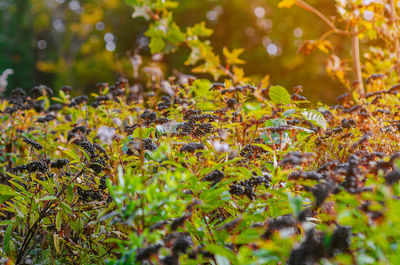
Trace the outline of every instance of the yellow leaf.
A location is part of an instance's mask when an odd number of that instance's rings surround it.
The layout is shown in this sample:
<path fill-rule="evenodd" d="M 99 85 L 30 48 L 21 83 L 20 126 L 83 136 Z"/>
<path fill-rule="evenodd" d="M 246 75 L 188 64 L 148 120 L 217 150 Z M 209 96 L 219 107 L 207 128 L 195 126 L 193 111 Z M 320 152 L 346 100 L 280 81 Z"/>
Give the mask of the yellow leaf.
<path fill-rule="evenodd" d="M 294 5 L 296 4 L 296 0 L 281 0 L 283 1 L 279 2 L 278 7 L 281 8 L 290 8 Z"/>
<path fill-rule="evenodd" d="M 239 57 L 244 50 L 243 48 L 241 49 L 235 49 L 230 52 L 225 46 L 223 49 L 223 53 L 226 59 L 227 64 L 229 65 L 244 64 L 245 62 L 244 60 L 240 59 L 239 58 Z"/>

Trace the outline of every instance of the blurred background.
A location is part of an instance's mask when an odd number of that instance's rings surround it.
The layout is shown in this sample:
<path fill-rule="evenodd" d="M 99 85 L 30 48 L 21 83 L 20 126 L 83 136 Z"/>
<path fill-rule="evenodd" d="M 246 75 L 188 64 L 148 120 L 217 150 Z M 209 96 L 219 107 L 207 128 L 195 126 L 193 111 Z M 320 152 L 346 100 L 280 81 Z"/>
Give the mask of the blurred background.
<path fill-rule="evenodd" d="M 38 84 L 44 84 L 56 89 L 64 85 L 72 85 L 74 94 L 79 94 L 97 91 L 95 84 L 99 82 L 114 82 L 118 77 L 122 76 L 132 80 L 133 76 L 131 56 L 135 50 L 140 52 L 143 61 L 151 60 L 148 45 L 149 39 L 143 35 L 148 25 L 147 21 L 141 18 L 132 18 L 133 9 L 122 0 L 0 0 L 0 74 L 7 68 L 13 69 L 14 74 L 8 77 L 8 90 L 18 87 L 28 90 Z M 215 31 L 211 38 L 215 52 L 222 53 L 222 48 L 246 48 L 241 58 L 247 61 L 244 68 L 248 76 L 262 79 L 265 75 L 270 75 L 270 83 L 282 85 L 288 88 L 298 85 L 302 85 L 306 97 L 314 102 L 318 100 L 327 103 L 333 103 L 335 98 L 346 90 L 344 86 L 326 74 L 326 65 L 327 55 L 317 49 L 307 56 L 297 52 L 306 40 L 318 39 L 327 29 L 326 25 L 313 15 L 299 8 L 281 9 L 277 7 L 279 0 L 177 0 L 181 4 L 175 11 L 175 21 L 182 27 L 190 26 L 201 21 L 206 21 L 206 25 Z M 174 69 L 190 75 L 190 69 L 183 65 L 190 51 L 181 48 L 178 52 L 164 57 L 160 64 L 167 77 Z M 329 17 L 334 16 L 336 11 L 334 1 L 311 0 L 307 2 Z M 335 41 L 334 53 L 341 57 L 350 58 L 351 39 L 339 40 Z"/>

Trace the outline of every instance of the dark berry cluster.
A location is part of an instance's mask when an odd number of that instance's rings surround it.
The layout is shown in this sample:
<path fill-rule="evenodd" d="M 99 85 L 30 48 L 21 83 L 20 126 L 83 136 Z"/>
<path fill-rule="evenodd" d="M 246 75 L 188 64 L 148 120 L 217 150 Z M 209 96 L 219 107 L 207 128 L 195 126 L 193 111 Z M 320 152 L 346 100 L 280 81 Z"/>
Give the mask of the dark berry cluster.
<path fill-rule="evenodd" d="M 135 141 L 130 142 L 134 144 L 134 148 L 139 151 L 142 150 L 154 151 L 157 149 L 157 145 L 153 142 L 151 138 L 144 138 L 144 139 L 134 142 Z M 133 155 L 132 150 L 128 149 L 131 151 L 126 153 L 129 155 Z"/>
<path fill-rule="evenodd" d="M 191 143 L 185 144 L 181 147 L 180 152 L 185 152 L 183 151 L 189 152 L 193 152 L 197 150 L 202 150 L 206 147 L 202 144 L 200 143 L 196 143 L 192 142 Z"/>
<path fill-rule="evenodd" d="M 168 96 L 162 96 L 161 100 L 163 100 L 157 104 L 157 109 L 160 111 L 170 108 L 171 104 L 171 98 Z"/>
<path fill-rule="evenodd" d="M 289 258 L 288 265 L 307 264 L 312 264 L 317 263 L 320 259 L 332 257 L 335 254 L 348 251 L 350 246 L 351 228 L 347 227 L 339 226 L 335 230 L 329 239 L 327 234 L 325 233 L 311 229 L 307 231 L 305 240 L 297 247 L 292 250 Z"/>
<path fill-rule="evenodd" d="M 47 110 L 49 112 L 56 112 L 62 109 L 63 107 L 63 105 L 61 104 L 54 104 L 50 106 L 49 106 Z"/>
<path fill-rule="evenodd" d="M 96 174 L 100 174 L 104 169 L 106 165 L 106 161 L 102 158 L 100 157 L 96 159 L 93 159 L 89 165 L 89 169 L 90 167 Z"/>
<path fill-rule="evenodd" d="M 355 120 L 351 118 L 352 119 L 345 119 L 345 118 L 341 120 L 341 124 L 342 128 L 350 128 L 356 125 L 356 121 Z"/>
<path fill-rule="evenodd" d="M 43 117 L 38 118 L 36 121 L 40 123 L 44 123 L 49 122 L 56 119 L 56 116 L 51 114 L 49 114 Z"/>
<path fill-rule="evenodd" d="M 260 158 L 260 154 L 265 153 L 265 150 L 262 148 L 258 146 L 250 144 L 248 144 L 240 151 L 240 155 L 249 159 L 256 158 Z"/>
<path fill-rule="evenodd" d="M 149 110 L 145 110 L 140 116 L 141 119 L 145 121 L 149 124 L 156 121 L 157 117 L 157 114 L 154 112 Z"/>
<path fill-rule="evenodd" d="M 92 190 L 85 190 L 80 187 L 78 187 L 77 190 L 80 200 L 84 201 L 85 202 L 94 201 L 98 201 L 103 200 L 103 197 L 101 192 L 100 191 Z"/>
<path fill-rule="evenodd" d="M 83 103 L 88 102 L 88 96 L 84 95 L 80 96 L 79 96 L 71 99 L 70 107 L 77 106 Z"/>
<path fill-rule="evenodd" d="M 106 183 L 106 181 L 108 177 L 107 175 L 104 175 L 100 178 L 100 182 L 98 188 L 101 190 L 103 190 L 107 188 Z"/>
<path fill-rule="evenodd" d="M 267 239 L 269 239 L 273 234 L 273 233 L 283 229 L 290 229 L 290 228 L 297 232 L 299 232 L 299 228 L 297 226 L 297 220 L 290 214 L 286 215 L 283 215 L 267 221 L 267 228 L 266 232 L 262 235 L 262 238 Z"/>
<path fill-rule="evenodd" d="M 23 141 L 28 144 L 32 146 L 34 148 L 38 150 L 44 149 L 43 148 L 43 146 L 37 142 L 33 140 L 26 138 L 24 138 Z"/>
<path fill-rule="evenodd" d="M 213 186 L 220 182 L 224 177 L 224 174 L 219 170 L 215 170 L 205 176 L 202 180 L 205 181 L 211 181 Z"/>
<path fill-rule="evenodd" d="M 37 98 L 43 96 L 45 92 L 47 96 L 52 96 L 54 94 L 53 90 L 49 87 L 44 85 L 40 85 L 38 86 L 34 86 L 30 91 L 33 97 L 33 98 Z"/>
<path fill-rule="evenodd" d="M 157 244 L 153 244 L 146 247 L 140 248 L 136 250 L 136 261 L 139 262 L 143 261 L 150 258 L 151 255 L 157 254 L 157 252 L 161 249 L 162 245 L 158 243 Z"/>
<path fill-rule="evenodd" d="M 27 171 L 31 173 L 35 172 L 39 172 L 38 171 L 43 173 L 47 172 L 48 168 L 48 163 L 45 163 L 48 161 L 35 161 L 28 163 L 26 166 Z"/>
<path fill-rule="evenodd" d="M 314 154 L 312 153 L 291 152 L 290 152 L 286 154 L 281 162 L 281 165 L 285 166 L 289 165 L 290 166 L 294 166 L 299 165 L 314 157 Z"/>
<path fill-rule="evenodd" d="M 105 149 L 98 144 L 96 143 L 93 144 L 93 145 L 98 152 L 103 155 L 103 157 L 105 160 L 109 160 L 109 156 L 107 154 Z"/>
<path fill-rule="evenodd" d="M 65 85 L 63 86 L 59 89 L 65 93 L 65 94 L 69 94 L 72 90 L 72 87 L 68 85 Z"/>
<path fill-rule="evenodd" d="M 259 185 L 263 184 L 266 186 L 264 187 L 269 187 L 269 184 L 271 180 L 269 175 L 264 175 L 266 176 L 253 176 L 246 180 L 238 182 L 240 183 L 235 182 L 231 185 L 230 186 L 230 193 L 234 195 L 245 195 L 250 199 L 254 199 L 256 195 L 254 191 Z"/>
<path fill-rule="evenodd" d="M 89 156 L 90 158 L 94 158 L 96 155 L 94 146 L 88 141 L 82 141 L 80 144 L 80 145 Z"/>
<path fill-rule="evenodd" d="M 212 132 L 213 130 L 213 126 L 209 123 L 205 123 L 201 124 L 195 124 L 193 130 L 190 132 L 193 137 L 201 137 L 206 135 L 207 134 Z"/>
<path fill-rule="evenodd" d="M 226 102 L 228 108 L 232 109 L 236 109 L 235 108 L 237 104 L 237 100 L 234 98 L 229 98 Z"/>
<path fill-rule="evenodd" d="M 69 164 L 70 161 L 67 159 L 57 159 L 56 161 L 52 162 L 51 161 L 51 166 L 52 168 L 56 168 L 60 169 L 64 167 L 65 165 Z"/>

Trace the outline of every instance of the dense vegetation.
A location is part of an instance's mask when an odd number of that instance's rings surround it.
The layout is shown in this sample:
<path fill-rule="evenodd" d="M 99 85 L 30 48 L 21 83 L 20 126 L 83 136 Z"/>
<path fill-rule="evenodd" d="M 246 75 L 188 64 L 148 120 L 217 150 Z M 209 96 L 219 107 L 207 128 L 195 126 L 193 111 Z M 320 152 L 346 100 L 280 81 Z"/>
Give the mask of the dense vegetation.
<path fill-rule="evenodd" d="M 177 264 L 197 264 L 210 262 L 218 264 L 307 264 L 320 261 L 344 264 L 397 263 L 399 215 L 397 211 L 399 190 L 398 151 L 397 86 L 367 94 L 365 98 L 347 94 L 340 98 L 341 103 L 333 107 L 320 106 L 319 110 L 308 110 L 297 86 L 291 96 L 283 87 L 270 85 L 269 89 L 247 85 L 235 86 L 198 79 L 181 77 L 154 87 L 152 92 L 129 89 L 128 83 L 123 78 L 111 86 L 101 83 L 92 103 L 88 104 L 88 96 L 69 98 L 70 87 L 63 87 L 56 97 L 50 88 L 43 86 L 34 87 L 30 98 L 20 89 L 14 90 L 10 99 L 2 101 L 1 146 L 2 182 L 0 186 L 2 254 L 19 264 L 99 264 L 107 260 L 107 264 L 137 264 L 146 263 Z M 372 86 L 382 81 L 375 76 L 370 78 Z M 50 97 L 59 104 L 49 104 Z"/>
<path fill-rule="evenodd" d="M 299 85 L 288 89 L 271 82 L 268 75 L 256 82 L 245 75 L 241 55 L 244 50 L 223 48 L 220 55 L 207 39 L 213 33 L 203 22 L 183 28 L 173 19 L 173 10 L 179 6 L 173 1 L 127 0 L 135 11 L 134 16 L 143 16 L 148 22 L 149 51 L 153 54 L 152 60 L 143 60 L 139 53 L 132 55 L 133 82 L 121 77 L 114 83 L 97 83 L 95 93 L 77 95 L 71 86 L 66 85 L 55 91 L 46 85 L 37 85 L 27 92 L 20 88 L 14 88 L 0 100 L 0 262 L 6 264 L 249 264 L 399 264 L 400 215 L 397 211 L 400 196 L 399 109 L 399 66 L 395 63 L 400 50 L 396 30 L 398 26 L 394 1 L 384 7 L 375 2 L 346 4 L 338 0 L 338 7 L 345 27 L 339 28 L 336 22 L 302 0 L 286 0 L 278 2 L 281 8 L 300 7 L 318 17 L 331 29 L 318 40 L 307 43 L 302 48 L 306 54 L 315 49 L 332 52 L 333 44 L 326 37 L 335 34 L 352 41 L 351 56 L 353 66 L 349 72 L 339 57 L 330 54 L 331 63 L 327 71 L 350 90 L 336 99 L 336 105 L 310 104 Z M 158 65 L 163 55 L 176 56 L 192 69 L 196 76 L 170 70 L 173 74 L 166 78 Z M 360 39 L 372 43 L 361 59 Z M 181 57 L 180 50 L 190 51 L 187 57 Z"/>

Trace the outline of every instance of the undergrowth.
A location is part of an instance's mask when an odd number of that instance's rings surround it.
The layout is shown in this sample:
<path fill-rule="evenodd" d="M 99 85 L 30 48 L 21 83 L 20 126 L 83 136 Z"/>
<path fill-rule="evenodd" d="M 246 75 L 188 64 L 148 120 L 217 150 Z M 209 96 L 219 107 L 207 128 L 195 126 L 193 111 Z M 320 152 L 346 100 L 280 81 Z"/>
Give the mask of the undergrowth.
<path fill-rule="evenodd" d="M 13 90 L 10 98 L 1 100 L 0 163 L 0 241 L 1 261 L 8 264 L 302 264 L 399 264 L 398 240 L 400 236 L 399 191 L 399 153 L 398 86 L 369 93 L 362 97 L 356 93 L 339 96 L 337 105 L 310 108 L 299 87 L 294 87 L 292 95 L 282 86 L 257 87 L 247 84 L 235 86 L 228 80 L 224 83 L 215 83 L 189 76 L 179 79 L 172 78 L 149 91 L 137 86 L 131 88 L 124 78 L 112 85 L 98 83 L 99 93 L 71 98 L 69 86 L 61 88 L 56 95 L 47 86 L 38 86 L 32 89 L 30 97 L 20 89 Z M 371 81 L 371 92 L 375 81 Z"/>

